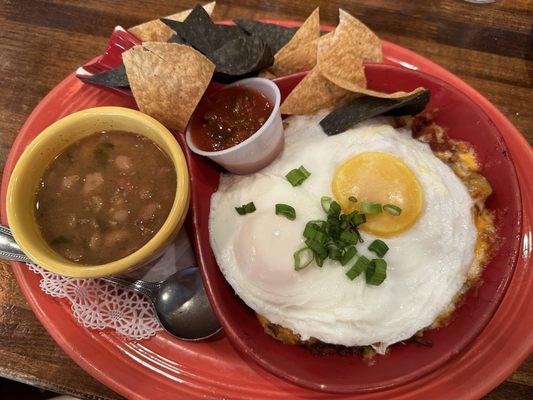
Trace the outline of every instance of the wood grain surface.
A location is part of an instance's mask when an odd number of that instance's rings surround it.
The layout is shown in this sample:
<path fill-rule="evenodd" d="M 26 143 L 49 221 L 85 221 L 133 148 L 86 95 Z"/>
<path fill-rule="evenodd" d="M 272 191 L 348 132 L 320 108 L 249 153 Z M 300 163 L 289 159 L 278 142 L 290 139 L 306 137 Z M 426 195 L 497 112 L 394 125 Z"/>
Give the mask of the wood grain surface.
<path fill-rule="evenodd" d="M 408 48 L 434 61 L 459 76 L 493 102 L 533 144 L 532 91 L 533 59 L 533 8 L 531 0 L 496 0 L 494 4 L 478 5 L 459 0 L 341 0 L 337 1 L 251 0 L 218 1 L 214 19 L 251 18 L 271 18 L 303 20 L 316 6 L 320 6 L 322 24 L 336 24 L 339 6 L 362 20 L 382 38 Z M 64 77 L 86 61 L 101 53 L 104 49 L 109 35 L 115 25 L 128 26 L 194 6 L 195 1 L 117 0 L 80 1 L 68 0 L 0 0 L 0 170 L 2 169 L 14 137 L 39 100 Z M 0 375 L 54 391 L 92 399 L 115 399 L 120 397 L 86 374 L 61 350 L 39 323 L 21 293 L 7 263 L 0 263 Z M 533 398 L 533 360 L 531 356 L 509 378 L 487 395 L 485 399 L 520 399 Z"/>

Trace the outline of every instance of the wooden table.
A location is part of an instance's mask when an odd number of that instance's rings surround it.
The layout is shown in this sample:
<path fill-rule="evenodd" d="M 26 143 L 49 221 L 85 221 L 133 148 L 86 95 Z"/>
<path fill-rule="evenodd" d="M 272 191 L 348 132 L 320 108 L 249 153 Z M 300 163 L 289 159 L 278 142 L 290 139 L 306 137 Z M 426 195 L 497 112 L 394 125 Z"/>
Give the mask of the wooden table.
<path fill-rule="evenodd" d="M 462 78 L 493 102 L 533 144 L 533 119 L 531 114 L 533 57 L 532 6 L 530 0 L 497 0 L 495 4 L 477 5 L 458 0 L 366 0 L 358 1 L 340 0 L 321 3 L 321 20 L 323 24 L 335 24 L 339 6 L 360 18 L 383 38 L 408 48 L 433 60 Z M 193 6 L 195 1 L 119 0 L 94 0 L 85 2 L 70 0 L 0 0 L 0 75 L 1 79 L 0 112 L 0 169 L 2 169 L 14 137 L 39 100 L 63 78 L 81 64 L 104 51 L 109 34 L 115 25 L 129 26 Z M 115 399 L 120 397 L 80 369 L 58 346 L 38 322 L 21 293 L 7 263 L 0 263 L 0 375 L 58 392 L 72 394 L 85 398 Z M 289 19 L 302 20 L 315 8 L 318 2 L 285 0 L 268 1 L 233 0 L 218 2 L 214 19 L 231 19 L 236 17 Z M 487 395 L 485 399 L 519 399 L 533 396 L 533 359 L 531 356 L 513 375 Z"/>

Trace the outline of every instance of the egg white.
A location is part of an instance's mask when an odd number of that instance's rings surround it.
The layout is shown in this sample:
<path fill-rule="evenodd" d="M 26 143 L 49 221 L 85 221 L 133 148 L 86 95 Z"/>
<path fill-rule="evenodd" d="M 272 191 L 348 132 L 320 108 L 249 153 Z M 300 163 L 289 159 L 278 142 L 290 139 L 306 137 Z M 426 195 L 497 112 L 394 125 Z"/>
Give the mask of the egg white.
<path fill-rule="evenodd" d="M 477 232 L 471 213 L 472 201 L 465 187 L 449 167 L 434 156 L 429 146 L 412 138 L 407 129 L 395 129 L 381 119 L 367 121 L 344 133 L 327 137 L 318 124 L 323 114 L 312 116 L 298 116 L 287 118 L 286 143 L 283 152 L 272 164 L 259 172 L 248 176 L 223 175 L 217 192 L 212 195 L 209 225 L 211 245 L 220 269 L 239 297 L 251 308 L 272 322 L 290 329 L 304 340 L 313 337 L 327 343 L 351 346 L 380 344 L 381 348 L 408 338 L 429 325 L 445 310 L 464 283 L 473 260 Z M 419 219 L 410 229 L 396 236 L 384 239 L 390 249 L 385 258 L 388 264 L 387 279 L 379 286 L 366 285 L 363 274 L 351 282 L 344 274 L 354 261 L 345 267 L 327 258 L 322 269 L 313 264 L 301 271 L 294 271 L 293 253 L 303 246 L 302 231 L 309 220 L 325 218 L 320 205 L 321 196 L 333 196 L 331 186 L 335 170 L 348 159 L 361 152 L 378 151 L 388 153 L 401 159 L 419 179 L 424 195 L 424 206 Z M 284 175 L 302 164 L 312 174 L 301 186 L 292 187 Z M 274 214 L 275 203 L 291 204 L 296 210 L 297 218 L 293 221 Z M 375 236 L 361 231 L 365 243 L 357 245 L 358 253 L 371 258 L 376 256 L 366 249 Z M 254 201 L 257 211 L 243 216 L 236 214 L 235 207 Z"/>

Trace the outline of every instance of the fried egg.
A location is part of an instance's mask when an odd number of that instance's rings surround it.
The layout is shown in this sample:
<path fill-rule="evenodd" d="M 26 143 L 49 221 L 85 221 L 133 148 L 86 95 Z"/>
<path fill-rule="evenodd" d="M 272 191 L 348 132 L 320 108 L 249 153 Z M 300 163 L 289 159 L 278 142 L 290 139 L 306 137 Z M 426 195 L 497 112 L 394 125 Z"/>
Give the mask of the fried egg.
<path fill-rule="evenodd" d="M 465 282 L 474 257 L 477 232 L 471 211 L 473 202 L 465 186 L 449 167 L 434 155 L 428 145 L 412 138 L 409 129 L 395 129 L 384 118 L 367 121 L 339 135 L 326 136 L 318 123 L 324 114 L 311 116 L 295 116 L 287 119 L 286 142 L 283 152 L 272 164 L 257 173 L 245 176 L 222 174 L 218 191 L 212 195 L 209 225 L 211 245 L 222 273 L 238 295 L 248 306 L 271 322 L 290 329 L 304 341 L 313 337 L 326 343 L 348 346 L 378 345 L 382 348 L 411 337 L 419 331 L 431 325 L 450 304 Z M 403 208 L 400 217 L 384 213 L 369 216 L 359 230 L 365 243 L 357 245 L 358 254 L 372 259 L 376 256 L 366 248 L 374 239 L 381 238 L 390 248 L 384 259 L 388 262 L 387 277 L 379 287 L 366 284 L 364 274 L 351 281 L 345 273 L 355 260 L 344 267 L 336 260 L 326 259 L 321 269 L 313 263 L 305 269 L 295 271 L 293 254 L 304 245 L 303 231 L 308 220 L 325 219 L 320 200 L 323 195 L 335 198 L 346 213 L 357 208 L 361 201 L 391 203 Z M 285 177 L 289 171 L 302 165 L 312 174 L 299 186 L 293 187 Z M 291 205 L 296 211 L 296 220 L 290 220 L 274 213 L 277 202 Z M 235 208 L 253 201 L 257 211 L 241 216 L 236 213 Z M 356 196 L 359 201 L 355 203 L 349 201 L 348 196 Z"/>

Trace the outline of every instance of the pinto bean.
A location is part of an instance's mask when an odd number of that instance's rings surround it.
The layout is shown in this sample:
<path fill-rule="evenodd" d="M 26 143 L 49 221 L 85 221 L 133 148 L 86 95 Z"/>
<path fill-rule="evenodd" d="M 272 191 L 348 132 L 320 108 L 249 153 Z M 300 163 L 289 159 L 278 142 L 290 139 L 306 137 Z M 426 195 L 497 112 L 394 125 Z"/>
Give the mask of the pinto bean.
<path fill-rule="evenodd" d="M 72 176 L 67 176 L 63 177 L 61 184 L 62 189 L 65 190 L 71 189 L 80 179 L 79 175 L 70 175 Z"/>
<path fill-rule="evenodd" d="M 116 229 L 106 234 L 104 238 L 104 244 L 106 247 L 110 247 L 122 242 L 126 241 L 129 237 L 129 233 L 127 229 L 121 228 L 123 229 Z"/>
<path fill-rule="evenodd" d="M 93 172 L 95 173 L 90 173 L 85 176 L 85 180 L 83 188 L 83 192 L 86 194 L 97 189 L 103 184 L 104 180 L 102 174 L 98 172 Z"/>
<path fill-rule="evenodd" d="M 129 171 L 131 170 L 133 166 L 133 162 L 130 157 L 123 155 L 118 155 L 115 159 L 115 164 L 118 169 L 125 172 L 125 171 Z"/>

